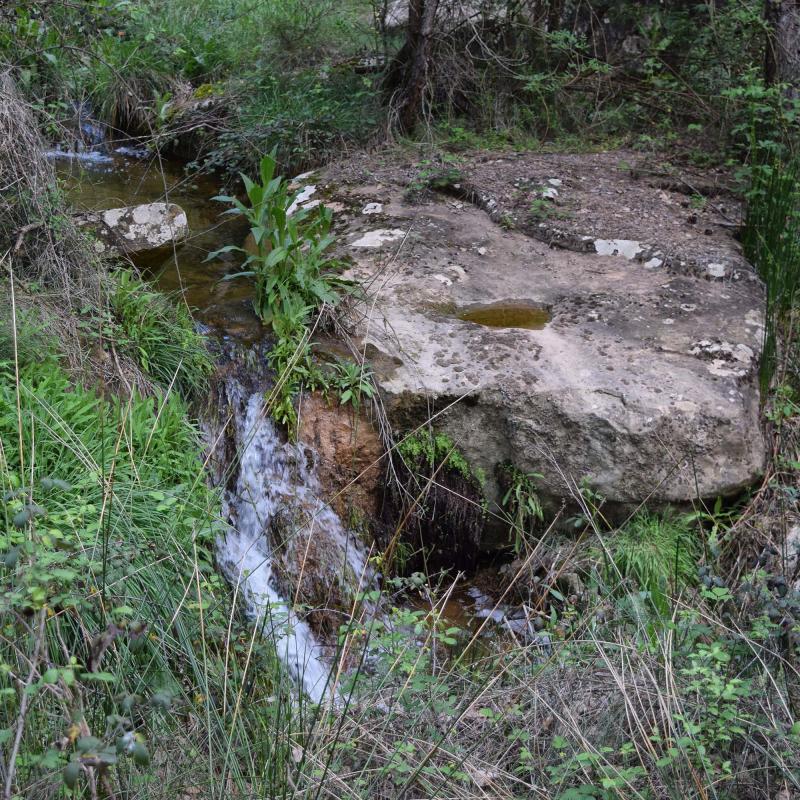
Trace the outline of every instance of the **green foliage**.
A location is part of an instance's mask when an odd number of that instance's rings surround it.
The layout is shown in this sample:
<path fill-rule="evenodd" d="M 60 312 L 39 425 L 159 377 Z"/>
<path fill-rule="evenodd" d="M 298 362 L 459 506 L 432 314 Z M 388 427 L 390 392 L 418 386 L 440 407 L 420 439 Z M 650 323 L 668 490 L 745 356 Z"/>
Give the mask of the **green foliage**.
<path fill-rule="evenodd" d="M 363 364 L 359 365 L 352 361 L 337 361 L 334 365 L 334 372 L 329 381 L 329 387 L 334 389 L 339 393 L 340 405 L 350 404 L 357 413 L 361 406 L 362 398 L 371 399 L 375 393 L 371 370 Z"/>
<path fill-rule="evenodd" d="M 103 333 L 114 347 L 129 355 L 142 369 L 164 388 L 174 386 L 183 397 L 189 399 L 200 396 L 207 386 L 207 380 L 213 369 L 213 363 L 202 336 L 196 331 L 190 314 L 183 302 L 173 303 L 169 297 L 152 289 L 128 270 L 116 270 L 111 278 L 112 284 L 109 300 L 109 309 Z"/>
<path fill-rule="evenodd" d="M 800 175 L 800 162 L 792 156 L 788 161 L 777 152 L 774 144 L 762 147 L 757 156 L 758 160 L 751 170 L 751 181 L 747 196 L 747 210 L 742 240 L 746 257 L 754 264 L 766 285 L 765 328 L 760 376 L 762 393 L 765 397 L 777 367 L 779 338 L 790 343 L 795 336 L 793 311 L 800 286 L 800 191 L 797 186 Z"/>
<path fill-rule="evenodd" d="M 551 745 L 558 751 L 560 762 L 548 768 L 549 779 L 555 788 L 574 782 L 576 784 L 556 794 L 557 800 L 617 800 L 621 797 L 636 796 L 632 789 L 635 783 L 646 774 L 645 768 L 636 762 L 636 751 L 632 742 L 627 742 L 618 748 L 602 746 L 596 750 L 576 751 L 563 736 L 555 736 Z"/>
<path fill-rule="evenodd" d="M 233 205 L 229 213 L 243 215 L 249 223 L 256 249 L 256 253 L 249 253 L 243 248 L 231 245 L 210 254 L 207 258 L 212 259 L 225 252 L 241 252 L 245 254 L 244 270 L 226 278 L 246 276 L 255 278 L 255 309 L 264 323 L 271 324 L 277 316 L 286 316 L 301 306 L 336 305 L 341 290 L 352 288 L 350 283 L 336 276 L 342 265 L 326 253 L 334 241 L 330 231 L 332 215 L 323 205 L 310 211 L 296 204 L 298 193 L 290 191 L 288 181 L 275 175 L 276 161 L 274 154 L 262 157 L 259 184 L 242 175 L 249 202 L 247 206 L 235 197 L 221 196 L 214 199 Z"/>
<path fill-rule="evenodd" d="M 0 363 L 13 361 L 15 352 L 20 363 L 27 365 L 35 361 L 41 360 L 44 355 L 52 352 L 52 339 L 53 333 L 50 328 L 49 321 L 30 309 L 26 310 L 17 309 L 17 325 L 14 326 L 9 307 L 4 313 L 0 313 Z"/>
<path fill-rule="evenodd" d="M 642 510 L 606 540 L 610 563 L 608 567 L 611 580 L 614 584 L 616 575 L 632 580 L 643 591 L 656 610 L 664 615 L 669 611 L 671 594 L 676 594 L 696 581 L 699 546 L 697 540 L 686 519 L 670 514 L 658 516 Z"/>
<path fill-rule="evenodd" d="M 402 438 L 396 448 L 397 452 L 412 468 L 434 470 L 441 466 L 458 474 L 468 481 L 474 482 L 476 486 L 482 487 L 485 482 L 485 475 L 478 469 L 473 469 L 463 454 L 449 436 L 443 433 L 435 433 L 431 428 L 423 428 L 418 431 Z"/>
<path fill-rule="evenodd" d="M 21 366 L 18 385 L 9 362 L 0 365 L 0 439 L 4 442 L 0 476 L 5 492 L 2 507 L 0 610 L 6 644 L 0 645 L 0 730 L 15 727 L 23 735 L 17 782 L 21 787 L 38 775 L 64 769 L 64 783 L 85 785 L 84 765 L 95 764 L 101 773 L 113 770 L 126 774 L 145 765 L 149 756 L 144 736 L 152 736 L 163 748 L 164 710 L 160 697 L 182 694 L 185 679 L 192 673 L 193 644 L 203 629 L 198 606 L 184 609 L 178 627 L 171 620 L 183 609 L 187 588 L 196 585 L 210 622 L 224 593 L 213 569 L 214 507 L 218 502 L 203 480 L 198 433 L 186 421 L 186 408 L 176 394 L 154 401 L 134 396 L 123 402 L 74 385 L 53 359 Z M 27 691 L 19 691 L 15 673 L 30 675 Z M 66 734 L 70 743 L 58 752 L 49 744 Z"/>
<path fill-rule="evenodd" d="M 0 58 L 15 66 L 20 84 L 52 124 L 53 135 L 61 137 L 60 122 L 73 122 L 74 104 L 89 100 L 92 114 L 117 132 L 148 136 L 164 134 L 163 141 L 169 142 L 188 120 L 182 119 L 187 93 L 197 100 L 226 100 L 213 136 L 205 137 L 198 165 L 231 173 L 257 168 L 262 153 L 277 148 L 283 163 L 298 170 L 320 163 L 323 154 L 335 154 L 345 143 L 364 142 L 376 131 L 381 118 L 377 80 L 360 74 L 347 59 L 361 54 L 375 42 L 370 17 L 361 0 L 313 0 L 270 0 L 254 3 L 243 0 L 213 0 L 199 5 L 188 0 L 108 3 L 104 1 L 88 3 L 18 4 L 0 18 Z M 211 96 L 203 87 L 215 87 Z"/>
<path fill-rule="evenodd" d="M 527 536 L 535 526 L 544 521 L 544 512 L 536 490 L 535 480 L 543 478 L 540 473 L 525 473 L 508 462 L 500 465 L 501 477 L 507 488 L 502 498 L 501 505 L 507 514 L 514 537 L 514 551 L 516 555 L 520 554 Z"/>
<path fill-rule="evenodd" d="M 416 174 L 408 184 L 407 195 L 410 201 L 418 199 L 420 194 L 427 190 L 436 190 L 445 191 L 465 180 L 458 166 L 463 162 L 463 157 L 447 153 L 437 153 L 436 158 L 424 158 L 418 164 Z"/>
<path fill-rule="evenodd" d="M 245 253 L 244 270 L 228 276 L 227 279 L 247 276 L 255 279 L 255 308 L 263 323 L 271 325 L 277 340 L 269 355 L 270 363 L 278 378 L 268 404 L 274 417 L 294 434 L 297 420 L 293 399 L 301 387 L 339 391 L 340 403 L 349 403 L 358 411 L 362 397 L 370 398 L 375 394 L 369 370 L 351 362 L 338 362 L 330 375 L 317 367 L 312 357 L 310 322 L 321 306 L 335 307 L 343 293 L 357 290 L 353 283 L 338 276 L 343 264 L 326 253 L 335 240 L 331 234 L 332 213 L 323 206 L 310 211 L 297 204 L 299 193 L 290 191 L 288 181 L 275 175 L 276 161 L 274 153 L 261 159 L 259 184 L 242 175 L 249 206 L 230 196 L 214 198 L 233 206 L 228 213 L 243 215 L 249 223 L 256 251 L 252 252 L 231 244 L 209 255 L 209 260 L 224 252 Z"/>
<path fill-rule="evenodd" d="M 750 696 L 751 690 L 750 681 L 728 675 L 728 670 L 732 659 L 730 654 L 721 642 L 715 642 L 710 645 L 699 643 L 696 650 L 688 656 L 689 665 L 681 670 L 681 674 L 688 678 L 687 691 L 696 693 L 702 702 L 704 713 L 692 719 L 686 714 L 680 714 L 675 717 L 682 725 L 689 742 L 684 743 L 698 767 L 713 770 L 710 759 L 713 752 L 724 753 L 736 737 L 746 734 L 746 727 L 751 723 L 749 715 L 740 710 L 741 700 Z M 730 772 L 730 761 L 726 758 L 721 766 L 724 772 Z"/>
<path fill-rule="evenodd" d="M 301 388 L 305 387 L 312 391 L 319 388 L 327 389 L 326 379 L 313 358 L 308 321 L 313 307 L 298 305 L 285 310 L 273 319 L 272 325 L 276 340 L 268 355 L 269 362 L 276 375 L 276 384 L 270 395 L 267 405 L 274 419 L 288 430 L 291 439 L 296 434 L 297 416 L 294 404 L 294 398 Z"/>
<path fill-rule="evenodd" d="M 318 70 L 292 73 L 276 72 L 258 73 L 232 84 L 230 90 L 243 94 L 243 100 L 236 110 L 237 114 L 228 120 L 228 126 L 213 139 L 194 165 L 206 169 L 215 169 L 230 173 L 257 171 L 262 154 L 274 150 L 279 161 L 287 170 L 298 172 L 316 167 L 337 156 L 345 147 L 363 145 L 377 134 L 381 123 L 382 111 L 374 81 L 350 71 L 337 69 L 321 74 Z"/>

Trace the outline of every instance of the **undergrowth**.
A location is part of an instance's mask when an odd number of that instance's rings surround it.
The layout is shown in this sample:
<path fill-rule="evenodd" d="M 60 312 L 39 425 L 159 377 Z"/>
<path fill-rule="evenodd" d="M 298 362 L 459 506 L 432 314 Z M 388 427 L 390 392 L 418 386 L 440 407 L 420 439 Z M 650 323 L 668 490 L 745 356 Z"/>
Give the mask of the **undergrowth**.
<path fill-rule="evenodd" d="M 617 576 L 609 576 L 611 583 L 616 583 L 615 577 L 630 580 L 646 594 L 648 600 L 663 614 L 668 613 L 670 597 L 680 596 L 681 592 L 697 580 L 698 560 L 701 549 L 696 530 L 692 528 L 689 520 L 672 514 L 657 515 L 644 511 L 637 514 L 605 542 L 608 552 L 608 570 L 617 572 Z"/>
<path fill-rule="evenodd" d="M 207 387 L 208 378 L 213 368 L 213 362 L 202 337 L 197 331 L 186 306 L 153 289 L 129 270 L 119 269 L 112 274 L 104 334 L 108 342 L 130 356 L 155 382 L 163 387 L 173 386 L 184 399 L 193 399 L 201 396 Z"/>
<path fill-rule="evenodd" d="M 773 142 L 764 144 L 755 151 L 747 197 L 747 211 L 742 237 L 745 255 L 754 264 L 765 284 L 766 294 L 763 351 L 760 373 L 762 395 L 766 395 L 779 365 L 791 363 L 779 353 L 779 342 L 793 342 L 795 338 L 797 292 L 800 287 L 800 194 L 797 189 L 800 170 L 796 156 L 783 151 Z M 785 376 L 779 375 L 777 381 L 782 382 Z"/>
<path fill-rule="evenodd" d="M 323 205 L 309 209 L 302 204 L 301 190 L 291 190 L 288 180 L 275 174 L 277 164 L 275 151 L 260 160 L 259 182 L 242 175 L 247 197 L 247 204 L 230 195 L 214 198 L 232 206 L 226 213 L 244 216 L 249 225 L 255 253 L 234 244 L 209 254 L 208 259 L 213 259 L 224 253 L 237 252 L 244 255 L 243 270 L 225 276 L 224 281 L 248 276 L 255 281 L 254 309 L 263 323 L 270 326 L 277 340 L 267 356 L 276 376 L 276 382 L 267 403 L 271 415 L 294 436 L 297 423 L 295 398 L 301 388 L 326 394 L 338 392 L 341 404 L 349 404 L 358 412 L 362 402 L 374 396 L 370 370 L 366 366 L 347 362 L 335 363 L 332 369 L 319 365 L 312 352 L 312 336 L 325 317 L 349 294 L 358 294 L 359 286 L 340 276 L 345 264 L 328 253 L 335 241 L 331 232 L 332 212 Z"/>

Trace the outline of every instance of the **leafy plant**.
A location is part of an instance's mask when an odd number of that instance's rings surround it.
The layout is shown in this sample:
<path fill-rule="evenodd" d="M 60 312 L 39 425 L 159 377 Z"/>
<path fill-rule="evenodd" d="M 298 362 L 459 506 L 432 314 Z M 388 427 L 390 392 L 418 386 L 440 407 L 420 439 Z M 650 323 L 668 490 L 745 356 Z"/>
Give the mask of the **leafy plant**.
<path fill-rule="evenodd" d="M 329 388 L 334 387 L 339 394 L 340 404 L 350 404 L 356 412 L 360 409 L 362 398 L 371 399 L 375 393 L 375 389 L 372 379 L 372 372 L 367 366 L 358 364 L 353 361 L 340 361 L 335 362 L 333 375 L 329 382 Z"/>
<path fill-rule="evenodd" d="M 414 433 L 406 436 L 397 444 L 397 453 L 410 464 L 432 470 L 441 465 L 453 470 L 467 480 L 474 480 L 481 487 L 485 481 L 485 477 L 479 469 L 474 470 L 452 439 L 446 434 L 440 432 L 436 433 L 428 428 L 424 428 Z"/>
<path fill-rule="evenodd" d="M 296 394 L 304 386 L 311 390 L 328 387 L 326 378 L 314 361 L 311 346 L 308 319 L 313 309 L 309 306 L 303 305 L 295 299 L 290 302 L 281 315 L 275 318 L 272 325 L 276 340 L 268 355 L 269 362 L 276 374 L 276 384 L 269 396 L 267 405 L 274 419 L 288 429 L 291 438 L 296 434 L 297 416 L 293 401 Z"/>
<path fill-rule="evenodd" d="M 249 206 L 232 196 L 217 196 L 216 200 L 230 204 L 234 207 L 225 213 L 243 215 L 250 225 L 256 253 L 249 253 L 242 247 L 230 245 L 208 255 L 212 259 L 223 253 L 235 251 L 246 255 L 242 271 L 226 276 L 228 280 L 244 276 L 255 278 L 255 309 L 264 323 L 269 324 L 277 317 L 286 314 L 301 304 L 315 308 L 321 304 L 336 305 L 341 291 L 352 289 L 352 284 L 336 275 L 343 265 L 326 253 L 335 240 L 330 233 L 332 218 L 330 210 L 322 206 L 310 211 L 297 204 L 298 192 L 290 193 L 288 181 L 275 175 L 276 159 L 274 153 L 262 158 L 260 166 L 260 184 L 241 174 L 247 194 Z"/>
<path fill-rule="evenodd" d="M 326 253 L 335 240 L 330 232 L 332 217 L 330 210 L 323 207 L 310 211 L 298 203 L 299 193 L 290 191 L 288 181 L 275 174 L 276 160 L 274 152 L 261 159 L 259 184 L 242 175 L 249 203 L 245 204 L 232 196 L 220 196 L 214 199 L 232 204 L 233 208 L 226 212 L 245 216 L 250 225 L 256 252 L 250 254 L 242 247 L 230 245 L 210 254 L 208 259 L 232 251 L 245 253 L 244 270 L 226 278 L 249 276 L 255 279 L 255 308 L 263 322 L 271 325 L 278 339 L 268 358 L 277 375 L 276 386 L 271 395 L 269 406 L 274 417 L 294 435 L 297 419 L 292 399 L 303 385 L 311 389 L 328 386 L 329 380 L 314 363 L 311 352 L 309 322 L 321 305 L 336 306 L 343 292 L 355 292 L 355 285 L 337 275 L 343 264 Z M 371 396 L 372 388 L 369 381 L 357 380 L 348 367 L 337 366 L 335 374 L 344 402 L 350 402 L 357 408 L 362 395 Z"/>
<path fill-rule="evenodd" d="M 701 643 L 689 657 L 689 665 L 681 670 L 681 674 L 688 679 L 687 692 L 696 692 L 702 713 L 693 718 L 686 714 L 679 714 L 675 717 L 682 725 L 685 735 L 678 743 L 698 766 L 709 771 L 713 770 L 712 753 L 723 752 L 730 747 L 735 737 L 743 736 L 751 723 L 749 714 L 740 709 L 742 699 L 748 698 L 751 693 L 750 681 L 727 674 L 732 657 L 722 642 L 715 642 L 709 645 Z M 722 764 L 723 772 L 730 774 L 730 761 L 726 758 Z"/>

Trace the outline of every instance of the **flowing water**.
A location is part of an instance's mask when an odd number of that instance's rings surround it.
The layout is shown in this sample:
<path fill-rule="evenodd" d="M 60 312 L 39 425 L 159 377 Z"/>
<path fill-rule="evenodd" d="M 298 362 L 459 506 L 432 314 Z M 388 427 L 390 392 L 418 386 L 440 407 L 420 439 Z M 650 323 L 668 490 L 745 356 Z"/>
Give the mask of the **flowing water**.
<path fill-rule="evenodd" d="M 307 557 L 316 552 L 320 557 L 314 567 L 325 585 L 338 588 L 340 598 L 372 581 L 363 547 L 324 500 L 314 464 L 315 454 L 296 444 L 289 443 L 263 409 L 266 390 L 264 356 L 257 344 L 265 333 L 252 310 L 252 285 L 247 279 L 221 283 L 223 275 L 236 271 L 237 263 L 220 257 L 207 262 L 208 253 L 228 244 L 242 244 L 248 231 L 241 221 L 220 216 L 226 207 L 210 199 L 220 191 L 212 177 L 187 178 L 181 169 L 154 159 L 137 159 L 135 151 L 110 152 L 98 148 L 77 152 L 51 151 L 72 202 L 79 210 L 97 210 L 162 200 L 178 203 L 187 213 L 190 229 L 189 241 L 152 270 L 150 277 L 164 292 L 180 292 L 212 335 L 235 343 L 257 363 L 246 382 L 232 376 L 219 378 L 217 409 L 210 411 L 207 426 L 212 449 L 216 452 L 217 480 L 224 488 L 222 510 L 231 527 L 217 542 L 218 564 L 241 598 L 254 625 L 274 641 L 278 654 L 313 702 L 324 700 L 331 670 L 324 645 L 294 608 L 294 600 L 280 589 L 295 579 L 302 581 Z"/>
<path fill-rule="evenodd" d="M 306 622 L 298 618 L 288 601 L 278 592 L 274 564 L 280 556 L 274 551 L 274 526 L 288 519 L 294 522 L 295 528 L 281 532 L 305 543 L 313 536 L 317 544 L 324 547 L 330 569 L 341 570 L 345 561 L 351 575 L 367 578 L 369 573 L 362 546 L 343 527 L 338 517 L 322 499 L 322 490 L 313 467 L 302 447 L 285 441 L 272 420 L 264 414 L 264 391 L 248 391 L 235 378 L 224 386 L 233 418 L 235 451 L 238 455 L 238 475 L 223 495 L 223 513 L 231 524 L 230 530 L 218 542 L 218 556 L 221 569 L 228 579 L 244 595 L 249 615 L 265 634 L 272 637 L 279 655 L 313 701 L 321 702 L 327 688 L 330 668 L 324 657 L 324 649 Z"/>

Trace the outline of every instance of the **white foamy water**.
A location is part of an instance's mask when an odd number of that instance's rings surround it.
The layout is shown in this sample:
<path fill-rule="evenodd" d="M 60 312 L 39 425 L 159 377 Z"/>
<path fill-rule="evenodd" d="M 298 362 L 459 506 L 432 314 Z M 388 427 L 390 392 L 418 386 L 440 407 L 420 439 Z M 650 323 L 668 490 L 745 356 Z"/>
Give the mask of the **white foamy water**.
<path fill-rule="evenodd" d="M 56 160 L 60 159 L 84 162 L 95 164 L 106 164 L 113 163 L 114 160 L 112 156 L 98 150 L 68 150 L 54 149 L 43 152 L 45 158 Z"/>
<path fill-rule="evenodd" d="M 300 619 L 276 588 L 270 527 L 278 519 L 280 525 L 289 519 L 295 528 L 287 534 L 297 536 L 300 549 L 310 540 L 330 559 L 325 568 L 347 572 L 354 584 L 369 574 L 363 549 L 344 528 L 335 512 L 321 500 L 322 491 L 314 469 L 302 447 L 283 440 L 274 422 L 263 414 L 263 393 L 258 390 L 248 397 L 239 383 L 234 382 L 227 386 L 231 406 L 236 418 L 236 451 L 239 456 L 239 467 L 235 487 L 224 493 L 223 511 L 231 524 L 229 532 L 218 540 L 218 558 L 224 574 L 239 590 L 246 602 L 248 613 L 265 635 L 273 638 L 279 655 L 313 701 L 320 702 L 325 696 L 331 668 L 324 658 L 321 645 L 306 622 Z"/>

